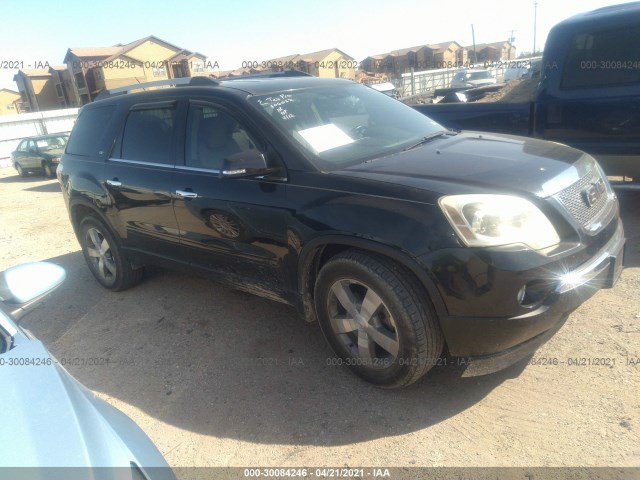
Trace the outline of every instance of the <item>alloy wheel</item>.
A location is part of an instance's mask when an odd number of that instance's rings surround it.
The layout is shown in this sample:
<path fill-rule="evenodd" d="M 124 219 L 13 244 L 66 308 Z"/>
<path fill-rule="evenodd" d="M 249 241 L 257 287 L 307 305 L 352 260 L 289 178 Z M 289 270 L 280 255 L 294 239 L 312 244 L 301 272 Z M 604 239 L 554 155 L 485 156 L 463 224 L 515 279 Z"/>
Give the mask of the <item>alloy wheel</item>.
<path fill-rule="evenodd" d="M 328 309 L 330 324 L 335 336 L 357 363 L 363 366 L 374 368 L 385 368 L 391 365 L 396 359 L 399 353 L 400 343 L 396 324 L 389 310 L 380 297 L 371 287 L 353 279 L 342 279 L 335 282 L 331 287 L 328 302 Z"/>
<path fill-rule="evenodd" d="M 89 228 L 86 233 L 86 242 L 87 254 L 93 268 L 101 278 L 108 282 L 114 281 L 117 272 L 116 263 L 111 251 L 111 248 L 107 240 L 101 232 L 96 228 Z"/>
<path fill-rule="evenodd" d="M 209 216 L 212 227 L 221 234 L 229 238 L 235 238 L 239 237 L 240 233 L 240 229 L 237 223 L 231 218 L 226 215 L 220 213 L 216 213 Z"/>

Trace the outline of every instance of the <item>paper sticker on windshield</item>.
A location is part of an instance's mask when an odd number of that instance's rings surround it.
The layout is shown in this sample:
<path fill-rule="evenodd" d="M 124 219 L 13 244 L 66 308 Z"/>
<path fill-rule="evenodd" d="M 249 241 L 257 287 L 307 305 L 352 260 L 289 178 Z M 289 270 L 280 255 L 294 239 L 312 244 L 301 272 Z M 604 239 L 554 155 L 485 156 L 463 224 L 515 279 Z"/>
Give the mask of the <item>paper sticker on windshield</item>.
<path fill-rule="evenodd" d="M 352 143 L 355 141 L 334 124 L 328 124 L 320 126 L 297 131 L 310 145 L 314 150 L 318 153 Z"/>

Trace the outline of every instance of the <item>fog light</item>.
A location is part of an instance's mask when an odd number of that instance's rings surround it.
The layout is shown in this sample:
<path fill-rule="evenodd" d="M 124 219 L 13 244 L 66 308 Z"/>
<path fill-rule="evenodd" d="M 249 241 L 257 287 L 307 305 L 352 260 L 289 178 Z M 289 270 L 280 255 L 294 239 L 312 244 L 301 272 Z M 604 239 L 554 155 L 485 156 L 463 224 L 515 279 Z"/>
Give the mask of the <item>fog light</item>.
<path fill-rule="evenodd" d="M 519 290 L 519 291 L 517 295 L 517 300 L 519 304 L 522 304 L 524 300 L 526 292 L 526 285 Z"/>
<path fill-rule="evenodd" d="M 532 280 L 519 290 L 517 296 L 519 304 L 527 308 L 531 308 L 539 306 L 553 288 L 555 284 L 551 281 L 543 280 Z"/>

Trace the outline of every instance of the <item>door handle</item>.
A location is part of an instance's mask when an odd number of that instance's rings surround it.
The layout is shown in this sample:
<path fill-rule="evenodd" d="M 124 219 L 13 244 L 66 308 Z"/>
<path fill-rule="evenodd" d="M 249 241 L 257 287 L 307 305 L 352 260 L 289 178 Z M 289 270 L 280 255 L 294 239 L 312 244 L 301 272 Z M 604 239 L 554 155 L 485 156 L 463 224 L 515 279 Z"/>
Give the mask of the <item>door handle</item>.
<path fill-rule="evenodd" d="M 188 199 L 197 198 L 198 194 L 194 192 L 191 191 L 177 190 L 176 189 L 175 193 L 178 197 L 185 198 L 190 198 Z"/>
<path fill-rule="evenodd" d="M 107 180 L 106 183 L 110 186 L 114 187 L 118 187 L 122 186 L 122 182 L 121 182 L 116 179 L 112 179 L 114 180 Z"/>

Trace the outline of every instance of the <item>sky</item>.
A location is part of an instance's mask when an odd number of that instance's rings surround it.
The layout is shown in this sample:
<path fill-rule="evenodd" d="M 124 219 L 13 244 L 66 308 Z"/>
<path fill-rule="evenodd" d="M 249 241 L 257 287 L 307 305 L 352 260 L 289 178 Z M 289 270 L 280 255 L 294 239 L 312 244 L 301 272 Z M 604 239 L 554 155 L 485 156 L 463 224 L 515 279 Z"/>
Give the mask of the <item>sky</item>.
<path fill-rule="evenodd" d="M 18 89 L 12 79 L 17 70 L 8 68 L 11 62 L 23 62 L 24 68 L 34 68 L 38 63 L 61 64 L 68 48 L 108 46 L 127 43 L 151 35 L 183 48 L 205 54 L 211 64 L 217 63 L 222 71 L 241 67 L 243 62 L 254 62 L 298 53 L 302 54 L 336 47 L 359 61 L 368 56 L 407 47 L 453 40 L 465 46 L 472 44 L 471 24 L 475 25 L 475 44 L 507 40 L 513 34 L 517 52 L 533 51 L 534 3 L 537 3 L 536 49 L 541 49 L 551 27 L 568 16 L 625 1 L 583 0 L 577 2 L 562 0 L 523 0 L 498 1 L 458 0 L 453 1 L 415 0 L 271 0 L 173 0 L 121 0 L 94 2 L 82 0 L 2 0 L 3 23 L 0 33 L 0 88 Z"/>

